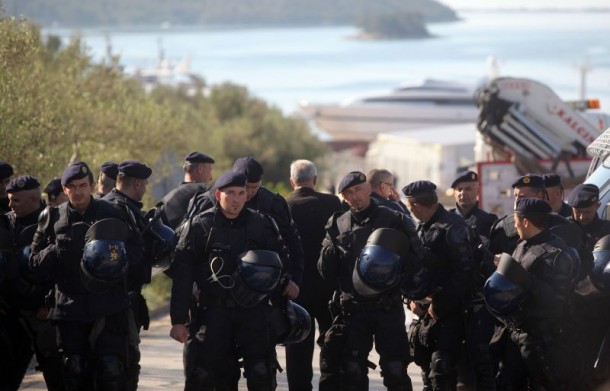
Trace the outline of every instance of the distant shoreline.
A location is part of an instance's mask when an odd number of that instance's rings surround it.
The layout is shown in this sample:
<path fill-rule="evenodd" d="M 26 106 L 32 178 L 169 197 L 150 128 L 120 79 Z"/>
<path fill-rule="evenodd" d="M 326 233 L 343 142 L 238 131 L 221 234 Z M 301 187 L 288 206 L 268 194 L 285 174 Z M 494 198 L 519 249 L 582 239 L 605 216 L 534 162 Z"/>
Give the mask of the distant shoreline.
<path fill-rule="evenodd" d="M 422 35 L 418 35 L 399 37 L 385 37 L 377 34 L 361 32 L 356 34 L 348 36 L 347 39 L 351 40 L 360 41 L 380 41 L 403 40 L 416 40 L 436 38 L 438 37 L 432 34 Z"/>
<path fill-rule="evenodd" d="M 564 13 L 568 12 L 589 13 L 600 13 L 598 12 L 610 13 L 610 7 L 590 8 L 530 8 L 526 7 L 514 8 L 501 8 L 503 7 L 489 8 L 465 7 L 463 8 L 453 8 L 457 12 L 497 12 L 520 13 L 526 12 L 539 13 Z"/>

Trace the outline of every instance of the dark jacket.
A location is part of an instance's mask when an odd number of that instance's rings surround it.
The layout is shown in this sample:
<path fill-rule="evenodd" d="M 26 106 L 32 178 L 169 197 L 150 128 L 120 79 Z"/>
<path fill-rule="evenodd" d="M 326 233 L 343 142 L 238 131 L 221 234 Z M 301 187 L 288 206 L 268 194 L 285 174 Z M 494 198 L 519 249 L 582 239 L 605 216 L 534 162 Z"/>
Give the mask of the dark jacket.
<path fill-rule="evenodd" d="M 371 204 L 366 210 L 356 212 L 351 210 L 346 212 L 334 214 L 327 224 L 325 237 L 318 262 L 318 271 L 324 279 L 334 284 L 342 292 L 357 297 L 359 296 L 353 287 L 352 276 L 356 261 L 368 238 L 375 229 L 382 228 L 392 228 L 403 232 L 409 240 L 409 247 L 410 255 L 403 260 L 403 273 L 412 272 L 414 268 L 421 267 L 424 253 L 417 235 L 404 214 L 379 205 L 371 198 Z M 399 287 L 386 293 L 395 294 Z"/>
<path fill-rule="evenodd" d="M 555 213 L 549 214 L 549 230 L 558 236 L 569 246 L 577 250 L 581 262 L 579 273 L 582 279 L 591 270 L 593 259 L 591 251 L 588 247 L 588 237 L 580 225 Z M 512 254 L 516 247 L 519 240 L 518 234 L 514 224 L 514 214 L 509 214 L 496 222 L 492 227 L 489 244 L 489 250 L 494 254 L 499 254 L 503 253 Z"/>
<path fill-rule="evenodd" d="M 477 272 L 472 245 L 472 238 L 470 229 L 461 217 L 446 210 L 442 205 L 438 204 L 437 209 L 429 220 L 418 226 L 418 233 L 424 247 L 428 251 L 424 265 L 431 271 L 435 281 L 432 302 L 435 313 L 441 318 L 447 313 L 455 313 L 460 310 L 468 299 L 474 288 L 475 276 Z"/>
<path fill-rule="evenodd" d="M 303 275 L 304 261 L 304 254 L 298 229 L 292 218 L 288 205 L 283 197 L 276 193 L 270 191 L 264 187 L 260 187 L 256 195 L 246 203 L 245 207 L 268 215 L 273 218 L 288 248 L 290 258 L 288 270 L 291 280 L 300 286 Z M 214 191 L 211 190 L 204 193 L 198 193 L 189 204 L 187 215 L 191 217 L 197 214 L 210 209 L 216 206 L 217 202 L 214 195 Z"/>
<path fill-rule="evenodd" d="M 8 198 L 0 198 L 0 214 L 10 212 L 11 210 L 9 206 L 9 202 Z"/>
<path fill-rule="evenodd" d="M 299 300 L 329 298 L 332 292 L 331 286 L 320 276 L 317 270 L 317 263 L 325 233 L 324 227 L 333 213 L 339 211 L 342 206 L 337 196 L 316 192 L 313 188 L 301 187 L 289 195 L 286 199 L 294 221 L 298 229 L 304 253 L 304 270 L 303 279 L 300 287 Z"/>
<path fill-rule="evenodd" d="M 26 265 L 23 264 L 22 254 L 24 254 L 24 249 L 31 245 L 35 228 L 37 227 L 39 215 L 46 207 L 45 201 L 41 201 L 40 207 L 29 215 L 21 218 L 17 218 L 13 211 L 0 216 L 0 226 L 11 232 L 15 250 L 14 255 L 8 258 L 8 263 L 5 272 L 4 279 L 0 285 L 0 298 L 10 310 L 16 310 L 25 309 L 34 310 L 44 306 L 44 300 L 46 295 L 51 287 L 51 283 L 44 283 L 38 284 L 39 281 L 30 272 Z"/>
<path fill-rule="evenodd" d="M 492 226 L 489 237 L 489 248 L 492 253 L 497 254 L 505 253 L 510 254 L 515 250 L 519 237 L 514 224 L 514 214 L 511 213 L 496 221 Z M 570 221 L 563 217 L 555 213 L 551 213 L 549 219 L 549 227 L 553 227 L 570 223 Z"/>
<path fill-rule="evenodd" d="M 574 222 L 573 218 L 568 219 L 577 226 L 581 228 L 583 232 L 583 239 L 582 248 L 578 249 L 581 260 L 581 278 L 583 278 L 590 273 L 593 267 L 593 259 L 592 257 L 593 249 L 597 241 L 605 236 L 610 234 L 610 221 L 601 219 L 596 214 L 594 221 L 588 225 L 582 225 L 578 222 Z"/>
<path fill-rule="evenodd" d="M 596 215 L 592 223 L 588 225 L 583 225 L 577 222 L 576 222 L 583 230 L 587 236 L 587 245 L 588 251 L 593 251 L 593 248 L 596 242 L 605 236 L 610 234 L 610 221 L 601 219 Z M 569 220 L 574 221 L 573 218 Z"/>
<path fill-rule="evenodd" d="M 172 324 L 182 324 L 187 323 L 192 294 L 193 281 L 197 286 L 204 300 L 217 299 L 228 299 L 232 297 L 231 289 L 232 275 L 236 268 L 238 256 L 248 250 L 269 250 L 277 252 L 284 263 L 287 259 L 287 254 L 283 241 L 270 218 L 245 207 L 236 219 L 228 219 L 215 207 L 194 217 L 187 228 L 182 231 L 173 261 L 174 269 L 170 309 Z M 212 269 L 218 280 L 212 279 Z"/>
<path fill-rule="evenodd" d="M 572 215 L 572 207 L 566 203 L 562 201 L 562 205 L 558 213 L 559 215 L 564 217 L 566 218 L 570 218 Z"/>
<path fill-rule="evenodd" d="M 32 246 L 32 253 L 29 260 L 30 269 L 39 278 L 49 280 L 56 284 L 55 305 L 49 313 L 49 319 L 89 322 L 93 321 L 101 317 L 125 310 L 128 306 L 128 299 L 124 281 L 119 281 L 106 292 L 102 293 L 93 293 L 88 291 L 82 283 L 80 273 L 80 261 L 82 257 L 85 240 L 84 236 L 88 227 L 97 221 L 106 218 L 112 218 L 123 219 L 123 214 L 116 206 L 105 201 L 92 198 L 90 204 L 83 215 L 71 207 L 68 201 L 57 207 L 48 207 L 41 216 Z"/>
<path fill-rule="evenodd" d="M 114 188 L 102 199 L 116 205 L 124 214 L 123 220 L 127 221 L 130 225 L 134 234 L 132 238 L 127 244 L 127 249 L 130 267 L 128 271 L 128 278 L 127 282 L 129 291 L 140 291 L 143 284 L 151 283 L 151 270 L 152 272 L 151 259 L 152 255 L 147 252 L 145 241 L 146 237 L 142 233 L 147 224 L 142 213 L 142 203 L 132 199 L 125 194 Z"/>
<path fill-rule="evenodd" d="M 527 316 L 523 323 L 518 326 L 527 332 L 539 332 L 556 327 L 565 322 L 567 317 L 570 313 L 570 306 L 573 299 L 576 268 L 575 259 L 566 252 L 567 245 L 558 237 L 554 235 L 547 229 L 529 239 L 520 241 L 512 255 L 514 259 L 522 265 L 529 273 L 533 279 L 530 298 L 525 304 Z"/>
<path fill-rule="evenodd" d="M 462 215 L 458 208 L 453 208 L 448 211 L 454 213 L 460 216 L 465 220 L 469 227 L 475 231 L 478 235 L 487 238 L 489 238 L 492 225 L 498 220 L 498 216 L 494 214 L 485 211 L 479 208 L 477 203 L 466 215 Z"/>
<path fill-rule="evenodd" d="M 204 183 L 183 182 L 177 187 L 164 196 L 161 202 L 163 204 L 164 212 L 162 216 L 162 222 L 175 230 L 185 217 L 191 198 L 198 192 L 205 192 L 211 189 L 211 186 Z"/>

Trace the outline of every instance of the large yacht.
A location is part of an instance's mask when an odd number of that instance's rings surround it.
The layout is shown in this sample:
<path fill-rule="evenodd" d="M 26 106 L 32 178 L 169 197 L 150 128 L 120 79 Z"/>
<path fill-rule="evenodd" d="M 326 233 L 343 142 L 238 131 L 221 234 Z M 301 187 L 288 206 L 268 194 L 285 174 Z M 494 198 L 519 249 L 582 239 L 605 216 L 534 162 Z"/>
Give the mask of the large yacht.
<path fill-rule="evenodd" d="M 475 86 L 441 80 L 427 79 L 421 82 L 401 84 L 393 90 L 385 93 L 374 93 L 349 99 L 339 104 L 312 104 L 308 102 L 301 102 L 300 108 L 307 118 L 313 121 L 317 127 L 329 134 L 333 140 L 358 140 L 371 141 L 378 133 L 397 130 L 420 129 L 444 124 L 465 123 L 474 123 L 479 113 L 473 98 Z"/>

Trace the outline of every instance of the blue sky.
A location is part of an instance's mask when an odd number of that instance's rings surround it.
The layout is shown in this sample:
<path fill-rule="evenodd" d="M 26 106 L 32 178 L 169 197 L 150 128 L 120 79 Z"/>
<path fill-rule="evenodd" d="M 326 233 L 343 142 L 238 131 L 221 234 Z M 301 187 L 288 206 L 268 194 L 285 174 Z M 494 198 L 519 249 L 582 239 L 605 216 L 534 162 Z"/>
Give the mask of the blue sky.
<path fill-rule="evenodd" d="M 568 8 L 572 9 L 576 8 L 595 7 L 610 8 L 610 1 L 606 0 L 436 0 L 453 8 L 532 8 Z"/>

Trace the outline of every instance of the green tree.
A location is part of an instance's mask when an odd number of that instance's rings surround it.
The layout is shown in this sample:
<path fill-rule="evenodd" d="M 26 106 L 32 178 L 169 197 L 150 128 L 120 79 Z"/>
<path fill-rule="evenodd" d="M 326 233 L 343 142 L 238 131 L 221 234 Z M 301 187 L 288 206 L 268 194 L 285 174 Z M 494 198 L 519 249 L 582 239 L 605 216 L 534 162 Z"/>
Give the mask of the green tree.
<path fill-rule="evenodd" d="M 205 81 L 200 80 L 194 93 L 182 88 L 159 87 L 147 94 L 138 81 L 122 72 L 118 57 L 102 63 L 93 63 L 79 38 L 75 37 L 65 46 L 55 37 L 42 38 L 38 28 L 24 19 L 2 18 L 0 22 L 0 101 L 0 137 L 2 141 L 0 157 L 14 165 L 17 175 L 28 174 L 36 176 L 43 182 L 60 175 L 67 164 L 75 160 L 85 160 L 94 169 L 104 161 L 133 159 L 140 160 L 154 167 L 156 180 L 161 179 L 169 170 L 170 165 L 179 165 L 182 156 L 193 150 L 201 150 L 214 156 L 219 170 L 228 169 L 237 156 L 252 155 L 261 160 L 266 169 L 265 182 L 287 182 L 289 163 L 296 158 L 318 159 L 326 152 L 325 146 L 313 136 L 302 119 L 284 117 L 280 110 L 251 95 L 246 88 L 228 83 L 212 87 L 209 94 L 205 93 Z"/>
<path fill-rule="evenodd" d="M 95 166 L 105 160 L 131 158 L 146 160 L 168 147 L 162 133 L 176 126 L 168 110 L 154 102 L 135 81 L 127 78 L 115 64 L 94 64 L 86 54 L 79 39 L 75 39 L 65 47 L 59 47 L 56 38 L 50 38 L 45 45 L 37 28 L 24 20 L 5 18 L 0 24 L 0 34 L 5 38 L 0 43 L 0 111 L 3 158 L 12 163 L 19 174 L 26 173 L 45 179 L 60 175 L 67 163 L 76 160 L 84 160 Z"/>
<path fill-rule="evenodd" d="M 264 182 L 281 182 L 288 183 L 289 171 L 289 166 L 292 161 L 299 158 L 314 160 L 324 155 L 327 151 L 326 147 L 311 133 L 305 122 L 292 118 L 285 118 L 279 109 L 271 107 L 261 99 L 250 97 L 246 88 L 227 83 L 212 89 L 210 98 L 218 112 L 218 116 L 223 119 L 219 128 L 221 148 L 224 152 L 229 164 L 233 162 L 237 157 L 246 156 L 255 156 L 265 168 Z"/>

